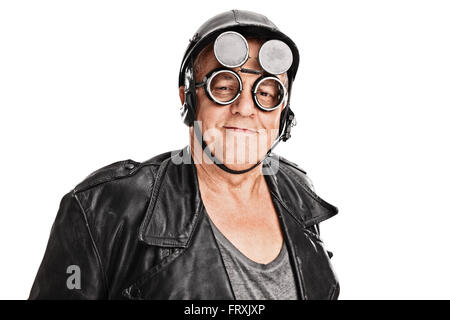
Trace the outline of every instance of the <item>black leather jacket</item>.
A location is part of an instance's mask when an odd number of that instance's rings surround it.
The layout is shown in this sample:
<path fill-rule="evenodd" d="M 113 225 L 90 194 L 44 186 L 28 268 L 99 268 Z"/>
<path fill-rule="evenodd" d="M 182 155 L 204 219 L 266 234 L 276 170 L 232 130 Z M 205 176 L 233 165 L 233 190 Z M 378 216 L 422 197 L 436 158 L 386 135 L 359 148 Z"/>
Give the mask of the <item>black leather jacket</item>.
<path fill-rule="evenodd" d="M 57 216 L 52 227 L 48 245 L 30 294 L 31 299 L 235 299 L 234 295 L 201 199 L 195 165 L 171 161 L 171 151 L 141 163 L 130 160 L 117 162 L 96 171 L 63 197 Z M 339 285 L 330 263 L 331 253 L 326 251 L 318 233 L 318 224 L 336 214 L 338 209 L 324 201 L 313 192 L 309 180 L 304 172 L 294 164 L 280 157 L 278 170 L 275 175 L 265 175 L 275 208 L 278 214 L 296 281 L 296 285 L 302 299 L 337 299 L 339 292 Z M 71 275 L 67 268 L 72 265 L 79 266 L 81 287 L 69 289 L 66 281 Z M 271 166 L 276 156 L 272 155 L 264 161 L 265 167 Z M 178 152 L 191 159 L 188 146 Z"/>

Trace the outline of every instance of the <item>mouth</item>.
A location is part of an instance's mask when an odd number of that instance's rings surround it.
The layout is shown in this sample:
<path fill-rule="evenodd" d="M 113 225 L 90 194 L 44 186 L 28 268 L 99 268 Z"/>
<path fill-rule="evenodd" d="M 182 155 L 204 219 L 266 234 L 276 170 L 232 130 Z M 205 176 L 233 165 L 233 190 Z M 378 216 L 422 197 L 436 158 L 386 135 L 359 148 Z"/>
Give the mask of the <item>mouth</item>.
<path fill-rule="evenodd" d="M 254 129 L 246 128 L 231 126 L 224 126 L 225 129 L 234 132 L 244 133 L 251 134 L 256 134 L 258 131 Z"/>

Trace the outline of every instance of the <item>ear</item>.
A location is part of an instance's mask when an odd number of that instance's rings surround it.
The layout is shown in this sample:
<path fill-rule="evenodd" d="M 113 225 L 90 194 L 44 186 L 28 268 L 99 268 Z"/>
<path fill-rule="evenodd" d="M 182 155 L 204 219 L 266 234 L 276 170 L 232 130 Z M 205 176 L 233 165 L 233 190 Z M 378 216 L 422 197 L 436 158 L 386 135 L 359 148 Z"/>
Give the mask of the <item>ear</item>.
<path fill-rule="evenodd" d="M 185 86 L 180 86 L 179 89 L 179 94 L 182 106 L 183 104 L 184 106 L 185 98 Z"/>

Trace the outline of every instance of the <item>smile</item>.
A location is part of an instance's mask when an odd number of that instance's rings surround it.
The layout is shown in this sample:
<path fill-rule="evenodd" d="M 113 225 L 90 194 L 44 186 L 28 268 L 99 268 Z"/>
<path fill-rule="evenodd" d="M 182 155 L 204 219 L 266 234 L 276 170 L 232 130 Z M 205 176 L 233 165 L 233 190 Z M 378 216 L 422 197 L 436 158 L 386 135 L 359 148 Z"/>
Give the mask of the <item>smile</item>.
<path fill-rule="evenodd" d="M 236 127 L 228 126 L 224 126 L 225 129 L 233 132 L 237 132 L 251 134 L 256 134 L 257 132 L 256 130 L 252 129 Z"/>

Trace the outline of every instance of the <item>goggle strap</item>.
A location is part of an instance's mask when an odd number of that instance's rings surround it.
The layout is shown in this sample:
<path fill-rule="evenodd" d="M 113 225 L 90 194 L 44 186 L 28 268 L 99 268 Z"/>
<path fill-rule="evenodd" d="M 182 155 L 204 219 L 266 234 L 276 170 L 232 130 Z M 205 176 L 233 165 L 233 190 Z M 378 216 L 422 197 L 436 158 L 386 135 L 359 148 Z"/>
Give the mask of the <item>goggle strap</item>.
<path fill-rule="evenodd" d="M 254 74 L 258 74 L 258 75 L 263 73 L 263 71 L 251 69 L 244 68 L 240 68 L 239 72 L 240 71 L 246 73 Z"/>

